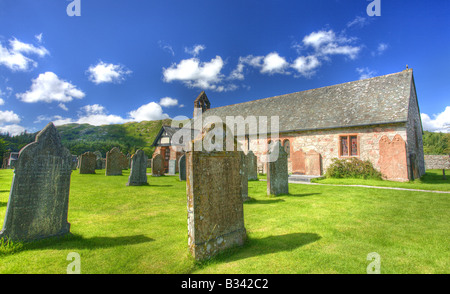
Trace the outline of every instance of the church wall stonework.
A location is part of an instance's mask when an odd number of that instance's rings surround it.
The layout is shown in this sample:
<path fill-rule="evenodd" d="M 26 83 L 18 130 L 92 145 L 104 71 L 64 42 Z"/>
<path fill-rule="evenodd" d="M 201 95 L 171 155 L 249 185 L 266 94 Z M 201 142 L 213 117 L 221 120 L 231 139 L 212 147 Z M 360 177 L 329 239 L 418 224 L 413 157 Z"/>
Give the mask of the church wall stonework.
<path fill-rule="evenodd" d="M 297 164 L 292 164 L 292 159 L 295 158 L 294 152 L 301 151 L 305 153 L 310 151 L 314 151 L 320 154 L 322 176 L 324 174 L 331 163 L 333 158 L 344 158 L 339 156 L 339 137 L 342 135 L 358 135 L 359 153 L 358 158 L 362 160 L 370 160 L 376 169 L 380 171 L 380 166 L 379 162 L 380 158 L 379 142 L 382 137 L 386 136 L 392 141 L 397 133 L 405 142 L 407 138 L 407 131 L 405 122 L 400 124 L 393 124 L 381 126 L 373 126 L 354 128 L 334 129 L 315 131 L 305 131 L 280 134 L 278 140 L 284 142 L 287 138 L 290 142 L 290 155 L 288 159 L 289 165 L 289 173 L 293 173 L 293 168 L 297 167 Z M 266 153 L 267 147 L 267 143 L 271 138 L 264 139 L 250 139 L 249 147 L 255 154 L 258 158 L 258 165 L 262 164 L 260 160 L 262 154 Z M 239 142 L 244 143 L 245 140 L 239 138 Z M 264 174 L 267 170 L 264 166 Z"/>

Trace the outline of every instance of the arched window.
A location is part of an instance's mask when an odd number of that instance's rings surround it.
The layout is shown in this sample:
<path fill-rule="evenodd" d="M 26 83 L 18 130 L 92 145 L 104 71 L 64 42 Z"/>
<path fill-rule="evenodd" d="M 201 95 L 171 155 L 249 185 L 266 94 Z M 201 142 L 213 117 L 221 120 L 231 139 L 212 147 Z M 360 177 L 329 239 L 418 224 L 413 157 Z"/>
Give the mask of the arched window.
<path fill-rule="evenodd" d="M 290 141 L 287 139 L 283 141 L 283 143 L 284 149 L 287 154 L 287 158 L 290 158 Z"/>

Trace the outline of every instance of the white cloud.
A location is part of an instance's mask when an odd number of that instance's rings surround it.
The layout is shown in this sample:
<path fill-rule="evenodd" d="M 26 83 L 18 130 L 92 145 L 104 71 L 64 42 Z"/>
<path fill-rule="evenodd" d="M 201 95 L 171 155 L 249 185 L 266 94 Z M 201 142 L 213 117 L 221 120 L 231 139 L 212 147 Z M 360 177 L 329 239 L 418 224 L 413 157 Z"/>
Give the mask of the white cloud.
<path fill-rule="evenodd" d="M 163 111 L 160 105 L 154 102 L 150 102 L 150 103 L 143 105 L 137 109 L 130 112 L 129 113 L 130 118 L 134 121 L 141 122 L 139 121 L 144 121 L 159 120 L 169 118 L 168 114 L 163 113 Z"/>
<path fill-rule="evenodd" d="M 125 78 L 125 76 L 131 74 L 132 72 L 121 65 L 117 65 L 109 63 L 105 63 L 101 61 L 96 65 L 91 65 L 87 71 L 89 74 L 89 79 L 96 84 L 105 83 L 118 83 L 122 82 Z"/>
<path fill-rule="evenodd" d="M 58 107 L 59 107 L 64 110 L 66 111 L 70 110 L 68 108 L 64 103 L 60 103 L 59 105 L 58 103 Z"/>
<path fill-rule="evenodd" d="M 5 102 L 1 97 L 0 99 L 0 105 L 4 105 L 5 103 Z"/>
<path fill-rule="evenodd" d="M 55 125 L 61 125 L 74 123 L 79 124 L 88 124 L 96 126 L 114 124 L 121 124 L 135 121 L 135 122 L 165 119 L 170 118 L 168 114 L 163 113 L 162 107 L 157 102 L 150 102 L 150 103 L 143 105 L 137 109 L 129 112 L 128 114 L 128 118 L 124 118 L 118 115 L 109 114 L 104 106 L 98 104 L 88 105 L 81 107 L 77 119 L 67 118 L 60 116 L 46 117 L 48 116 L 42 115 L 38 116 L 35 122 L 36 123 L 43 121 L 50 121 L 52 120 Z"/>
<path fill-rule="evenodd" d="M 376 75 L 376 71 L 373 71 L 371 70 L 367 67 L 363 68 L 356 68 L 356 70 L 360 76 L 359 77 L 360 80 L 371 78 L 375 76 Z"/>
<path fill-rule="evenodd" d="M 165 82 L 180 81 L 189 87 L 201 88 L 202 89 L 209 90 L 207 89 L 219 91 L 218 85 L 222 80 L 223 76 L 221 73 L 224 63 L 220 56 L 217 56 L 208 62 L 202 62 L 197 58 L 192 58 L 183 60 L 178 64 L 173 64 L 168 68 L 163 68 L 163 76 Z"/>
<path fill-rule="evenodd" d="M 262 66 L 261 73 L 266 73 L 270 74 L 279 73 L 285 73 L 285 70 L 288 66 L 289 65 L 287 61 L 276 52 L 272 52 L 265 56 L 263 60 L 263 64 Z"/>
<path fill-rule="evenodd" d="M 22 101 L 28 103 L 45 102 L 49 103 L 54 101 L 61 102 L 69 102 L 75 99 L 81 99 L 85 97 L 85 93 L 78 89 L 73 85 L 69 82 L 63 80 L 59 78 L 55 73 L 51 72 L 45 72 L 47 73 L 40 74 L 37 78 L 32 80 L 32 84 L 30 90 L 24 93 L 19 93 L 15 96 Z"/>
<path fill-rule="evenodd" d="M 169 107 L 178 105 L 178 100 L 173 98 L 167 97 L 165 97 L 161 99 L 159 104 L 164 107 Z"/>
<path fill-rule="evenodd" d="M 347 26 L 348 28 L 353 27 L 357 27 L 361 28 L 369 24 L 371 19 L 367 17 L 356 16 L 355 19 L 347 23 Z"/>
<path fill-rule="evenodd" d="M 330 55 L 345 55 L 351 59 L 355 59 L 360 51 L 362 47 L 347 45 L 354 41 L 353 39 L 342 35 L 338 37 L 332 29 L 328 31 L 320 31 L 314 32 L 308 35 L 303 38 L 303 48 L 312 47 L 316 53 L 313 55 L 320 56 L 326 58 Z"/>
<path fill-rule="evenodd" d="M 385 43 L 379 43 L 379 46 L 378 44 L 377 50 L 372 52 L 372 56 L 381 55 L 389 48 L 389 45 Z"/>
<path fill-rule="evenodd" d="M 43 37 L 43 33 L 39 33 L 41 34 L 35 35 L 36 40 L 40 43 L 42 42 Z"/>
<path fill-rule="evenodd" d="M 436 114 L 433 115 L 433 119 L 428 115 L 424 113 L 421 113 L 421 118 L 424 131 L 425 130 L 433 132 L 442 132 L 446 133 L 450 132 L 450 106 L 447 106 L 444 111 L 436 115 Z"/>
<path fill-rule="evenodd" d="M 0 111 L 0 125 L 6 123 L 19 123 L 21 120 L 19 116 L 15 113 L 12 111 L 8 111 Z"/>
<path fill-rule="evenodd" d="M 12 136 L 20 135 L 20 134 L 24 133 L 26 129 L 25 128 L 21 126 L 16 124 L 14 124 L 10 125 L 0 126 L 0 133 L 4 133 L 3 134 L 9 133 Z"/>
<path fill-rule="evenodd" d="M 185 52 L 195 57 L 197 57 L 202 50 L 206 49 L 207 48 L 203 45 L 194 45 L 193 47 L 189 48 L 185 47 Z"/>
<path fill-rule="evenodd" d="M 301 56 L 296 59 L 292 65 L 292 68 L 296 69 L 300 74 L 306 77 L 309 77 L 315 74 L 315 70 L 321 65 L 321 63 L 316 56 L 312 55 L 313 56 Z"/>
<path fill-rule="evenodd" d="M 164 51 L 168 52 L 173 56 L 175 55 L 174 51 L 171 45 L 165 42 L 160 40 L 159 42 L 158 40 L 158 43 L 159 47 L 163 49 Z"/>
<path fill-rule="evenodd" d="M 0 65 L 3 65 L 14 71 L 26 71 L 31 69 L 37 67 L 37 62 L 25 55 L 36 55 L 42 57 L 49 54 L 49 51 L 45 48 L 43 46 L 37 47 L 31 44 L 21 42 L 15 38 L 14 38 L 9 41 L 9 48 L 5 47 L 0 43 Z"/>

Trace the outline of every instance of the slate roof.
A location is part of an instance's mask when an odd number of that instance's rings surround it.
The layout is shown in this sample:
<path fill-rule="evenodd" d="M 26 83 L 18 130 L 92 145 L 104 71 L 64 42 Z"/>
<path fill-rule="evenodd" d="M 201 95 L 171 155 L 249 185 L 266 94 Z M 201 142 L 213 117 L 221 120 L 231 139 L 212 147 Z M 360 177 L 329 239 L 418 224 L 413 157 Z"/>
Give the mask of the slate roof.
<path fill-rule="evenodd" d="M 249 116 L 267 116 L 270 125 L 270 116 L 279 116 L 280 132 L 325 129 L 407 122 L 408 108 L 411 88 L 414 84 L 412 69 L 408 69 L 401 72 L 357 81 L 309 90 L 257 100 L 222 107 L 212 108 L 203 113 L 203 117 L 212 115 L 221 117 L 225 123 L 226 116 L 241 116 L 245 118 Z"/>
<path fill-rule="evenodd" d="M 171 144 L 159 144 L 158 142 L 164 133 L 168 134 L 166 135 L 172 139 L 172 137 L 176 132 L 180 131 L 181 132 L 181 136 L 187 135 L 184 133 L 188 133 L 187 134 L 188 137 L 190 132 L 191 134 L 191 139 L 194 139 L 195 137 L 198 133 L 198 131 L 193 129 L 192 130 L 181 128 L 177 128 L 169 126 L 163 125 L 154 140 L 153 144 L 151 145 L 152 147 L 157 146 L 180 146 L 184 144 L 182 144 L 176 143 L 171 140 Z"/>

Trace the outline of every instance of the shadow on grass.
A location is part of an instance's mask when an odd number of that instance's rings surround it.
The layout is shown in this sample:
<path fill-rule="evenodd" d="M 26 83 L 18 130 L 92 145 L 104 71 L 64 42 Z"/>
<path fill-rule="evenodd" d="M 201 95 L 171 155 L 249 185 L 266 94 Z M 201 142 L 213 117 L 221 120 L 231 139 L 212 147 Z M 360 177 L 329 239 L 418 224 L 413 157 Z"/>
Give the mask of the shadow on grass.
<path fill-rule="evenodd" d="M 156 240 L 143 235 L 112 237 L 98 237 L 84 238 L 83 236 L 75 234 L 70 234 L 62 237 L 57 237 L 26 243 L 24 245 L 23 250 L 50 249 L 62 250 L 83 249 L 96 249 L 138 244 L 154 241 Z"/>
<path fill-rule="evenodd" d="M 161 185 L 150 184 L 146 186 L 150 187 L 173 187 L 173 185 L 162 185 Z"/>
<path fill-rule="evenodd" d="M 445 171 L 446 179 L 443 179 L 442 169 L 438 172 L 432 171 L 428 171 L 420 178 L 420 182 L 428 184 L 450 184 L 450 171 L 448 170 Z"/>
<path fill-rule="evenodd" d="M 322 238 L 316 233 L 292 233 L 288 234 L 275 236 L 270 236 L 258 239 L 249 237 L 243 246 L 229 249 L 217 255 L 211 259 L 202 262 L 198 262 L 197 265 L 200 269 L 215 263 L 222 263 L 240 260 L 274 253 L 292 251 L 306 245 L 317 241 Z"/>
<path fill-rule="evenodd" d="M 0 190 L 0 193 L 8 193 L 11 191 L 9 190 Z"/>
<path fill-rule="evenodd" d="M 244 204 L 272 204 L 281 202 L 285 202 L 286 201 L 282 199 L 264 200 L 258 200 L 250 197 Z"/>
<path fill-rule="evenodd" d="M 306 193 L 304 194 L 291 194 L 283 195 L 281 196 L 296 197 L 303 197 L 315 195 L 319 195 L 323 193 Z"/>
<path fill-rule="evenodd" d="M 0 207 L 6 207 L 7 206 L 7 202 L 0 202 Z"/>

